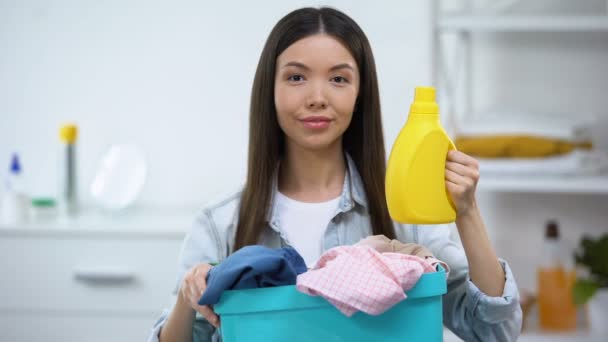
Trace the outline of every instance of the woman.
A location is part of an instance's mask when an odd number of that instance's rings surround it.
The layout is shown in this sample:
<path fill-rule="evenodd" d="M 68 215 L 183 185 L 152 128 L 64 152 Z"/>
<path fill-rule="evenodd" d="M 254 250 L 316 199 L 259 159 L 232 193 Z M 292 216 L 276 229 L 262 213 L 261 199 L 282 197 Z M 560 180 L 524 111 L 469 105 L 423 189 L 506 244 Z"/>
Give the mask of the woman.
<path fill-rule="evenodd" d="M 309 266 L 326 250 L 335 246 L 353 244 L 367 236 L 380 234 L 406 242 L 415 242 L 426 246 L 440 259 L 448 263 L 451 269 L 448 281 L 448 292 L 444 297 L 444 325 L 466 341 L 516 340 L 520 332 L 521 316 L 516 283 L 507 264 L 498 260 L 490 243 L 475 200 L 475 189 L 479 177 L 477 161 L 465 154 L 453 151 L 446 156 L 446 187 L 457 209 L 457 226 L 463 246 L 450 241 L 447 226 L 400 225 L 391 221 L 386 205 L 384 180 L 386 168 L 379 95 L 374 59 L 367 37 L 353 20 L 339 11 L 328 8 L 303 8 L 290 13 L 277 23 L 266 42 L 257 68 L 251 97 L 248 171 L 246 183 L 242 191 L 202 211 L 185 241 L 181 251 L 177 300 L 171 311 L 167 310 L 155 325 L 150 341 L 189 341 L 210 339 L 221 322 L 211 308 L 197 303 L 206 286 L 205 278 L 212 262 L 219 262 L 243 246 L 259 244 L 274 248 L 291 245 L 302 254 Z"/>

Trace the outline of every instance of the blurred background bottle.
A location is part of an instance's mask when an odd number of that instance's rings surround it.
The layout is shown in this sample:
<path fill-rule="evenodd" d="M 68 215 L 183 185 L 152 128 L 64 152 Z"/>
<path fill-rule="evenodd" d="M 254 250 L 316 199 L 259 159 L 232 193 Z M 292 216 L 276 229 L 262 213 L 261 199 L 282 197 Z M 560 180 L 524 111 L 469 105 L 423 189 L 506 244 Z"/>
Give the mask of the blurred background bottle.
<path fill-rule="evenodd" d="M 550 221 L 546 223 L 544 240 L 542 247 L 542 254 L 537 274 L 538 297 L 539 313 L 539 325 L 540 329 L 550 331 L 571 331 L 576 329 L 577 313 L 572 294 L 572 288 L 576 279 L 576 275 L 573 266 L 568 260 L 570 253 L 561 242 L 559 232 L 559 228 L 556 221 Z"/>
<path fill-rule="evenodd" d="M 28 222 L 29 201 L 24 189 L 22 178 L 22 167 L 18 156 L 15 152 L 12 157 L 9 166 L 9 171 L 4 181 L 0 205 L 0 223 L 5 224 L 20 224 Z"/>
<path fill-rule="evenodd" d="M 61 206 L 65 214 L 69 216 L 75 216 L 78 212 L 77 180 L 76 169 L 76 142 L 78 133 L 77 126 L 73 124 L 68 124 L 60 127 L 60 138 L 64 145 L 62 154 L 63 156 L 61 175 L 62 179 L 61 184 Z"/>

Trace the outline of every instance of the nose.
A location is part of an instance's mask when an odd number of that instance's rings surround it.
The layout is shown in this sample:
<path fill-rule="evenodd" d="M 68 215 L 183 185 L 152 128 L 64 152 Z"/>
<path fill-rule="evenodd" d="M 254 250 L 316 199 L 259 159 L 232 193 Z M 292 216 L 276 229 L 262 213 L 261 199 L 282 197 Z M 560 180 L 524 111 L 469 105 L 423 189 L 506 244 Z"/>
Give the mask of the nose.
<path fill-rule="evenodd" d="M 325 109 L 328 105 L 327 98 L 324 93 L 322 86 L 314 86 L 309 96 L 306 101 L 306 105 L 308 109 L 313 110 L 320 110 Z"/>

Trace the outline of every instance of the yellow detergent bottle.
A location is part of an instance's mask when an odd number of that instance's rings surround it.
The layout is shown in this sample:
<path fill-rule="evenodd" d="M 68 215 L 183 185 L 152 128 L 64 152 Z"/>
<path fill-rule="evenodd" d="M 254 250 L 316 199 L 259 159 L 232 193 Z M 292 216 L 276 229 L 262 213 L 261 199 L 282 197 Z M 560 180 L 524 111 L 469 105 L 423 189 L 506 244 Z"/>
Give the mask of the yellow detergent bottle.
<path fill-rule="evenodd" d="M 389 212 L 393 220 L 403 223 L 422 224 L 433 224 L 454 222 L 457 213 L 445 186 L 445 167 L 447 152 L 456 148 L 440 124 L 438 105 L 435 101 L 435 89 L 431 87 L 416 87 L 414 101 L 411 106 L 408 119 L 394 143 L 388 162 L 385 187 Z"/>

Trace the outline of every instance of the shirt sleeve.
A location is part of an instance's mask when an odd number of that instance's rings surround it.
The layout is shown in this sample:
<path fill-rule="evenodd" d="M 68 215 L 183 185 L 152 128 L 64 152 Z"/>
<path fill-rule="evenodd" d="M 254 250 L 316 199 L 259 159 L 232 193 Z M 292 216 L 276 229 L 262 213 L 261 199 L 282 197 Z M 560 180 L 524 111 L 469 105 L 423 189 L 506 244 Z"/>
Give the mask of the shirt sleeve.
<path fill-rule="evenodd" d="M 206 263 L 217 262 L 221 260 L 222 243 L 213 222 L 209 211 L 205 210 L 195 219 L 191 230 L 184 239 L 180 253 L 178 265 L 178 274 L 176 284 L 172 293 L 172 304 L 169 308 L 165 308 L 160 316 L 150 331 L 147 342 L 158 342 L 160 332 L 169 316 L 177 298 L 177 293 L 181 285 L 182 279 L 186 272 L 199 263 Z M 193 335 L 196 341 L 213 341 L 217 340 L 216 329 L 211 325 L 201 316 L 197 314 L 196 320 L 193 326 Z"/>
<path fill-rule="evenodd" d="M 522 321 L 522 313 L 519 301 L 519 293 L 515 279 L 507 262 L 501 259 L 499 261 L 505 275 L 505 284 L 501 296 L 493 297 L 482 292 L 469 278 L 467 260 L 462 246 L 449 238 L 449 229 L 447 225 L 439 225 L 437 226 L 421 226 L 413 228 L 419 231 L 415 234 L 419 239 L 419 243 L 428 247 L 438 259 L 442 260 L 450 265 L 451 271 L 448 278 L 448 292 L 443 298 L 443 319 L 445 326 L 465 341 L 515 341 L 519 337 Z"/>

